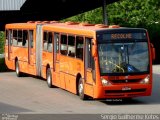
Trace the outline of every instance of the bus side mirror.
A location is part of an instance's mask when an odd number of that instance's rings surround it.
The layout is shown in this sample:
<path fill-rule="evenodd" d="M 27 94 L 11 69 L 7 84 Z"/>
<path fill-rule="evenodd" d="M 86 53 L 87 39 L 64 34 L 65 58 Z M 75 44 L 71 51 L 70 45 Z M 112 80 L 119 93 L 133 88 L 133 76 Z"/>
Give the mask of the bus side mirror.
<path fill-rule="evenodd" d="M 95 57 L 97 56 L 97 47 L 96 40 L 94 39 L 92 39 L 92 56 Z"/>
<path fill-rule="evenodd" d="M 155 60 L 155 56 L 156 58 L 155 53 L 155 49 L 153 44 L 151 42 L 150 46 L 151 44 L 151 48 L 152 60 Z"/>

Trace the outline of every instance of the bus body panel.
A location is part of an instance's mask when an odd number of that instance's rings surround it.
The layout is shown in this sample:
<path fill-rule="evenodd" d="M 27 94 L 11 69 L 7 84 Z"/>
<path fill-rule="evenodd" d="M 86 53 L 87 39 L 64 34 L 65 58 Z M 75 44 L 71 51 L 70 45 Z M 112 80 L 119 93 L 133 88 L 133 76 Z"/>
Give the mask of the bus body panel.
<path fill-rule="evenodd" d="M 8 49 L 8 45 L 5 45 L 5 63 L 8 68 L 14 70 L 15 69 L 15 65 L 14 60 L 11 60 L 9 56 L 10 56 L 10 53 L 7 52 L 9 52 Z"/>
<path fill-rule="evenodd" d="M 11 36 L 9 41 L 7 46 L 6 44 L 5 47 L 5 58 L 6 64 L 9 69 L 15 70 L 15 63 L 16 58 L 20 61 L 19 63 L 21 71 L 22 72 L 28 73 L 34 75 L 36 75 L 35 70 L 35 40 L 36 34 L 35 30 L 36 26 L 35 24 L 8 24 L 5 26 L 6 30 L 20 30 L 24 31 L 23 30 L 31 31 L 29 30 L 33 31 L 33 37 L 32 35 L 33 43 L 33 48 L 26 47 L 22 48 L 24 47 L 15 46 L 14 47 L 13 42 L 11 46 L 11 41 L 14 42 L 13 36 Z M 13 35 L 12 31 L 11 32 L 10 34 Z M 29 44 L 31 44 L 30 42 Z M 7 54 L 8 52 L 8 56 Z M 6 38 L 7 40 L 7 37 Z"/>
<path fill-rule="evenodd" d="M 84 65 L 82 61 L 81 60 L 77 60 L 74 58 L 69 57 L 62 55 L 60 57 L 60 70 L 59 68 L 60 72 L 60 87 L 64 89 L 66 89 L 71 92 L 76 93 L 76 78 L 78 73 L 82 75 L 82 79 L 84 76 Z"/>
<path fill-rule="evenodd" d="M 49 65 L 53 72 L 53 53 L 45 52 L 47 51 L 42 51 L 42 77 L 46 79 L 46 75 L 47 65 Z"/>

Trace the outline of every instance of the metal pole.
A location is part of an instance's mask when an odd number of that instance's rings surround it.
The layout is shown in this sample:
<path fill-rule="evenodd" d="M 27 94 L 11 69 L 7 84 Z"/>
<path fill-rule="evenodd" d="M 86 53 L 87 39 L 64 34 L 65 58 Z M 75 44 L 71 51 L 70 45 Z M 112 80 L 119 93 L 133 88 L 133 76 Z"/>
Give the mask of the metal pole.
<path fill-rule="evenodd" d="M 103 0 L 103 24 L 108 25 L 108 20 L 106 7 L 106 0 Z"/>

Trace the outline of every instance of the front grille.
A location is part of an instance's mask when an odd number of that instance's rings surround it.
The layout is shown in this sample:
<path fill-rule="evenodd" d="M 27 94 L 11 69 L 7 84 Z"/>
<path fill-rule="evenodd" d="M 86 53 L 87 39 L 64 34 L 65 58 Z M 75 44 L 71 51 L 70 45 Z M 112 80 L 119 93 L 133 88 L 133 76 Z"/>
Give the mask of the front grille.
<path fill-rule="evenodd" d="M 145 89 L 134 89 L 130 90 L 106 90 L 105 92 L 106 94 L 115 93 L 126 93 L 139 92 L 145 92 L 147 90 Z"/>
<path fill-rule="evenodd" d="M 110 80 L 111 82 L 116 84 L 127 83 L 137 83 L 141 81 L 141 79 L 131 79 L 127 80 L 126 79 L 122 80 Z"/>

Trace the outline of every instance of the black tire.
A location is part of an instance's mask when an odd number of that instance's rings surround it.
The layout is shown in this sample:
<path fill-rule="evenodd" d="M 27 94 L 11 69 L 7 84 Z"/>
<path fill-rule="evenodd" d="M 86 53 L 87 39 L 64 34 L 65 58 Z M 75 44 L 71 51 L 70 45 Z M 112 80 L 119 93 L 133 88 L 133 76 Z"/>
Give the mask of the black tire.
<path fill-rule="evenodd" d="M 15 63 L 15 69 L 17 77 L 21 77 L 22 76 L 22 72 L 21 74 L 19 64 L 18 59 Z"/>
<path fill-rule="evenodd" d="M 82 79 L 83 78 L 80 78 L 78 84 L 78 94 L 80 98 L 80 99 L 85 100 L 87 99 L 87 97 L 84 93 L 84 83 Z"/>
<path fill-rule="evenodd" d="M 47 73 L 46 78 L 48 87 L 51 88 L 53 87 L 52 82 L 52 76 L 50 68 L 47 68 Z"/>

